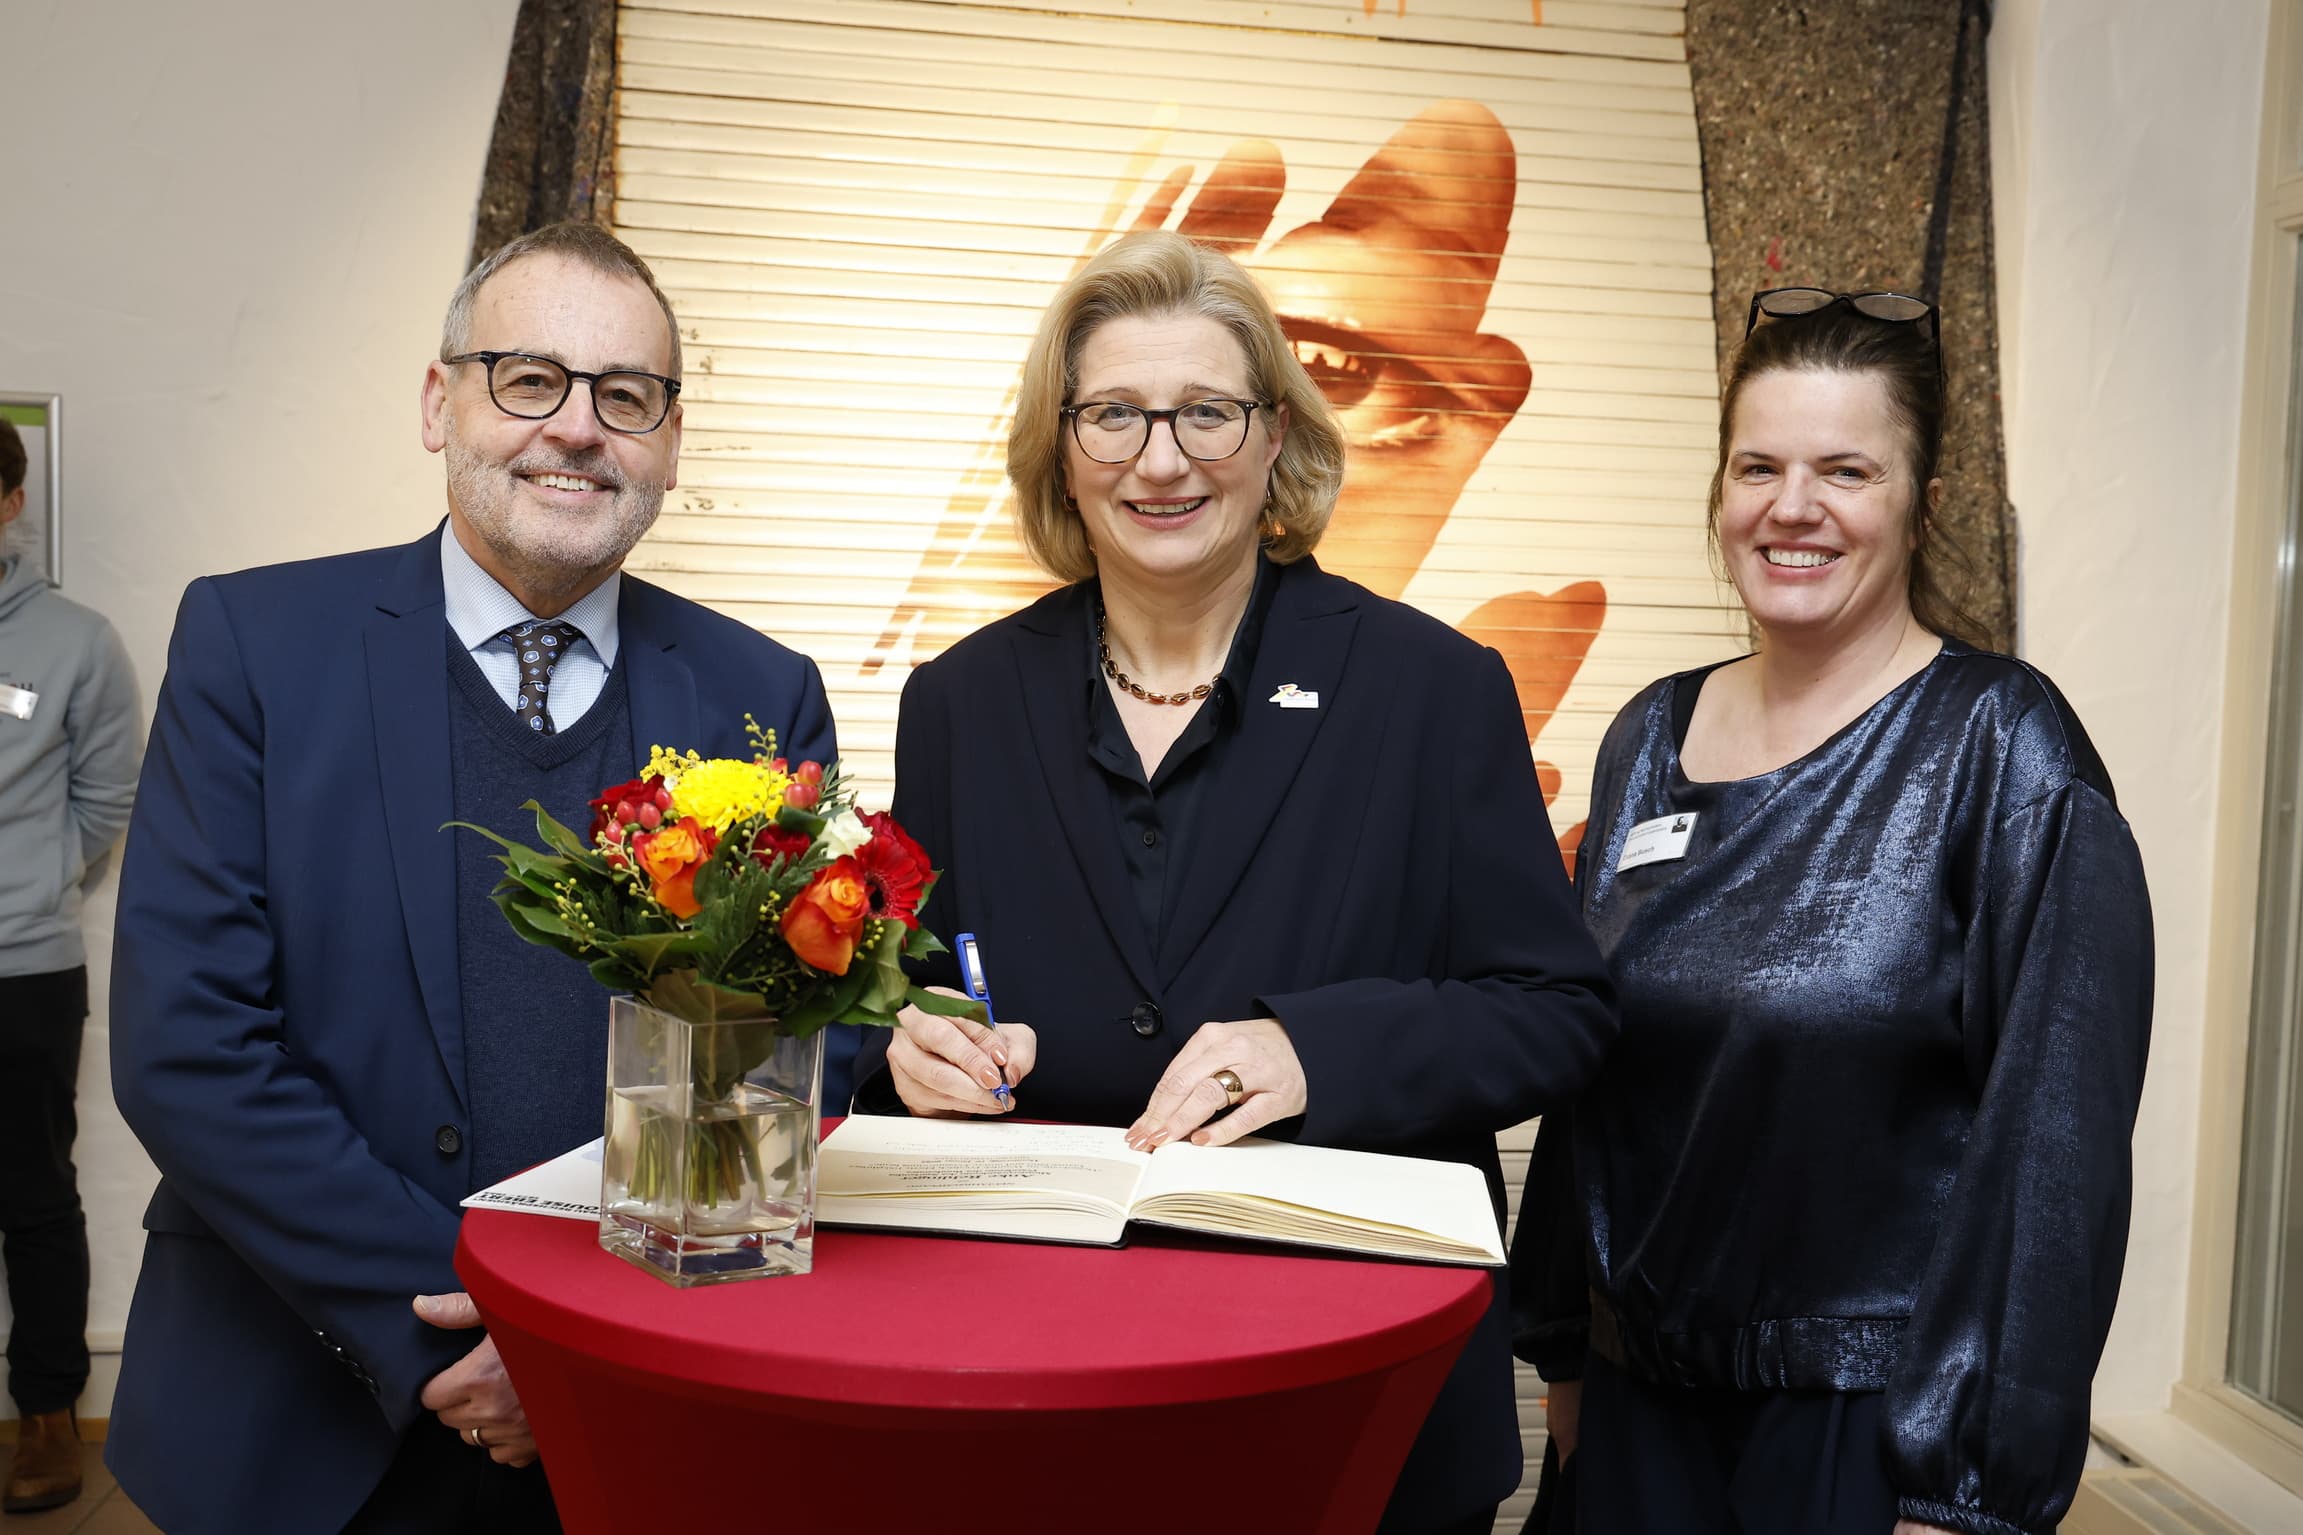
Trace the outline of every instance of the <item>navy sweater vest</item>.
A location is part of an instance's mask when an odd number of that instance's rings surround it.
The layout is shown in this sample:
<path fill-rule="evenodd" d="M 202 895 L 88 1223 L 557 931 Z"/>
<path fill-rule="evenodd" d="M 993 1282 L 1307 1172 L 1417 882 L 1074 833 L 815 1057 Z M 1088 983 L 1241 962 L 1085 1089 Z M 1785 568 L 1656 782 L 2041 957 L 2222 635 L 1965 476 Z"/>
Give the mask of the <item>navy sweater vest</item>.
<path fill-rule="evenodd" d="M 477 1190 L 602 1133 L 608 993 L 575 958 L 520 940 L 489 896 L 502 871 L 491 844 L 470 832 L 456 832 L 459 975 L 469 1107 L 470 1179 Z M 594 704 L 566 730 L 546 736 L 522 725 L 451 632 L 449 639 L 451 752 L 455 817 L 539 847 L 533 815 L 519 807 L 532 798 L 581 836 L 591 824 L 588 802 L 602 790 L 634 777 L 636 767 L 625 673 L 615 669 Z"/>

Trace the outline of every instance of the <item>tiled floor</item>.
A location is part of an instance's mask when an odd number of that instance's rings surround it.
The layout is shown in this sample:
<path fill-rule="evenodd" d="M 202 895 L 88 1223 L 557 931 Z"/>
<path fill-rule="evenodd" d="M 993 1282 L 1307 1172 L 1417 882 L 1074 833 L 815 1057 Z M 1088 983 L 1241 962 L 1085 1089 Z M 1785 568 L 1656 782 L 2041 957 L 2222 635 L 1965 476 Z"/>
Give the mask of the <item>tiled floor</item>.
<path fill-rule="evenodd" d="M 83 1443 L 81 1454 L 85 1486 L 79 1498 L 63 1507 L 32 1514 L 0 1515 L 0 1535 L 158 1535 L 157 1528 L 136 1509 L 102 1463 L 100 1443 Z M 0 1446 L 0 1460 L 4 1458 L 11 1446 Z"/>

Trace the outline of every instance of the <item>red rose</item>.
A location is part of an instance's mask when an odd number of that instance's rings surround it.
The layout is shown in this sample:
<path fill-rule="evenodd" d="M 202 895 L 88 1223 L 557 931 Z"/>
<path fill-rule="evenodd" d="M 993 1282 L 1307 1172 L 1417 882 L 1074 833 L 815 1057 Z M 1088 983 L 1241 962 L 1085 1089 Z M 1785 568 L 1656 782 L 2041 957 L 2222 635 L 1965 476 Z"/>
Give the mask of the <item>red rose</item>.
<path fill-rule="evenodd" d="M 887 812 L 873 812 L 860 818 L 873 835 L 856 856 L 866 881 L 872 917 L 902 922 L 908 929 L 916 929 L 922 886 L 932 871 L 924 851 Z"/>
<path fill-rule="evenodd" d="M 755 833 L 749 851 L 750 856 L 763 867 L 770 867 L 779 854 L 788 861 L 796 860 L 804 855 L 812 844 L 812 838 L 804 833 L 788 830 L 771 823 L 763 826 Z"/>
<path fill-rule="evenodd" d="M 786 908 L 780 925 L 795 955 L 816 970 L 833 975 L 844 975 L 849 967 L 870 905 L 865 879 L 855 857 L 843 857 L 824 869 Z"/>
<path fill-rule="evenodd" d="M 660 777 L 652 776 L 644 780 L 633 780 L 607 790 L 588 804 L 594 815 L 590 838 L 592 846 L 598 846 L 604 834 L 612 834 L 610 841 L 620 842 L 623 827 L 638 819 L 638 808 L 644 803 L 654 803 L 663 786 Z"/>

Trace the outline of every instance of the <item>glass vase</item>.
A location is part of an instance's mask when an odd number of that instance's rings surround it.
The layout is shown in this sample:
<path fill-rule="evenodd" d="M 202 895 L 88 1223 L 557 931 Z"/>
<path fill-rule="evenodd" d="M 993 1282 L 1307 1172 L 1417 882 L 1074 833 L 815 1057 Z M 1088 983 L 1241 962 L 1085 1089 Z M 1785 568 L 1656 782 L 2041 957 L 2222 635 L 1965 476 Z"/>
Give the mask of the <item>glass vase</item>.
<path fill-rule="evenodd" d="M 811 1270 L 823 1033 L 792 1039 L 767 1018 L 694 1022 L 662 1011 L 633 996 L 611 998 L 600 1245 L 673 1285 L 685 1287 Z"/>

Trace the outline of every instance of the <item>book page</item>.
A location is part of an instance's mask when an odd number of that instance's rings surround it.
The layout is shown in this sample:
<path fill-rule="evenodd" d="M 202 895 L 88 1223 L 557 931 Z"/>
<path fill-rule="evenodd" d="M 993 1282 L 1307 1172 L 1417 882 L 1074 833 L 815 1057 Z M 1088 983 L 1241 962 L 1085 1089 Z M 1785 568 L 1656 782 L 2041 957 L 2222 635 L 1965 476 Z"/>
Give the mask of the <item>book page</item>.
<path fill-rule="evenodd" d="M 596 1139 L 466 1197 L 460 1206 L 469 1209 L 494 1209 L 598 1222 L 601 1212 L 603 1138 Z"/>
<path fill-rule="evenodd" d="M 1389 1255 L 1499 1265 L 1506 1260 L 1484 1177 L 1467 1164 L 1292 1144 L 1247 1137 L 1227 1147 L 1198 1147 L 1186 1141 L 1165 1145 L 1153 1153 L 1136 1195 L 1135 1214 L 1141 1219 L 1191 1228 Z"/>
<path fill-rule="evenodd" d="M 819 1216 L 828 1222 L 1093 1241 L 1117 1241 L 1148 1156 L 1126 1148 L 1122 1128 L 855 1115 L 844 1120 L 825 1140 L 819 1159 Z"/>

